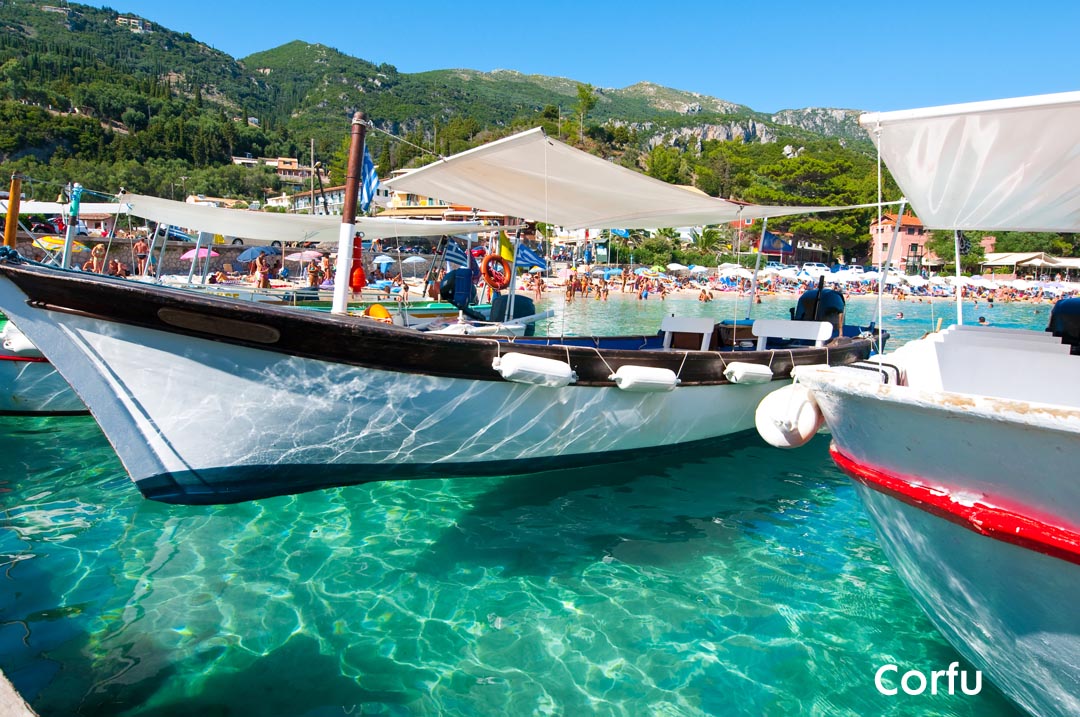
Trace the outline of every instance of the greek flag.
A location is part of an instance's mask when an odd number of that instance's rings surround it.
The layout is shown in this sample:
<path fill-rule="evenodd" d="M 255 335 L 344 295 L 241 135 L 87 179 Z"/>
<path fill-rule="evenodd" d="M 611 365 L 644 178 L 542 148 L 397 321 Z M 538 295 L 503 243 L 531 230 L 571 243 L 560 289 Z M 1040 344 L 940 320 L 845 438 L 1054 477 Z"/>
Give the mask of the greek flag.
<path fill-rule="evenodd" d="M 546 262 L 533 250 L 524 244 L 521 244 L 518 248 L 515 264 L 518 266 L 527 267 L 537 266 L 544 270 L 547 270 Z"/>
<path fill-rule="evenodd" d="M 453 263 L 463 267 L 468 266 L 468 260 L 465 251 L 460 245 L 453 241 L 447 241 L 445 252 L 445 258 L 448 263 Z"/>
<path fill-rule="evenodd" d="M 376 173 L 374 164 L 366 146 L 365 145 L 361 173 L 361 182 L 359 199 L 360 209 L 361 213 L 367 213 L 370 207 L 380 183 Z"/>

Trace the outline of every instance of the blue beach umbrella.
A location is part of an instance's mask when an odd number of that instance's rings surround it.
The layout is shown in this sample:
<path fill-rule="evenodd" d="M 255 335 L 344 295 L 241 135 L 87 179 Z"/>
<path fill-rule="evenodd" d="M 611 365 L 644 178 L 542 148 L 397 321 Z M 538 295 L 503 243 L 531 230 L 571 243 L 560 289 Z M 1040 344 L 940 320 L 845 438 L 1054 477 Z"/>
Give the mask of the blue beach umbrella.
<path fill-rule="evenodd" d="M 261 255 L 281 255 L 280 248 L 269 246 L 253 246 L 246 249 L 235 258 L 239 262 L 249 262 L 254 260 Z"/>

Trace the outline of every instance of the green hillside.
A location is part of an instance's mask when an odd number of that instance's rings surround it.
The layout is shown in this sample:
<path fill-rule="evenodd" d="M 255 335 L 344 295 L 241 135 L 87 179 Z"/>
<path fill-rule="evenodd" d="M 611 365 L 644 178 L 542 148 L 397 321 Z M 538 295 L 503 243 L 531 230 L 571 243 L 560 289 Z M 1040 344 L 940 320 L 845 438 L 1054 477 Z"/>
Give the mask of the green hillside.
<path fill-rule="evenodd" d="M 191 193 L 257 199 L 282 191 L 281 181 L 268 169 L 233 166 L 232 155 L 297 157 L 305 164 L 311 161 L 310 144 L 314 139 L 316 158 L 332 169 L 331 181 L 340 179 L 349 122 L 354 111 L 363 110 L 379 130 L 368 137 L 381 174 L 430 160 L 432 151 L 447 156 L 521 129 L 542 126 L 549 134 L 665 181 L 694 185 L 711 194 L 757 201 L 860 203 L 873 199 L 872 147 L 857 125 L 855 111 L 810 108 L 769 115 L 731 101 L 643 82 L 624 88 L 594 88 L 579 79 L 459 69 L 404 74 L 389 64 L 376 65 L 323 45 L 296 41 L 237 60 L 191 37 L 127 14 L 70 3 L 59 8 L 28 0 L 5 0 L 0 6 L 0 171 L 27 174 L 33 196 L 55 196 L 56 187 L 72 180 L 109 193 L 125 189 L 168 197 Z M 867 217 L 856 217 L 846 225 L 810 223 L 798 229 L 802 236 L 837 246 L 861 242 Z"/>

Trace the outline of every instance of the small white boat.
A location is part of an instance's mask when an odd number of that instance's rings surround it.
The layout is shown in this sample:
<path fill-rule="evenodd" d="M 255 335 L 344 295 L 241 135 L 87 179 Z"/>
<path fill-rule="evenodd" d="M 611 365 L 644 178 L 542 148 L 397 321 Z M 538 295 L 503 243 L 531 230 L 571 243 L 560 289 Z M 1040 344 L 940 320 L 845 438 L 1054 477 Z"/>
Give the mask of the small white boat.
<path fill-rule="evenodd" d="M 89 411 L 74 391 L 52 365 L 15 325 L 0 313 L 0 415 L 72 415 L 84 414 Z"/>
<path fill-rule="evenodd" d="M 857 368 L 801 368 L 797 381 L 811 392 L 806 404 L 818 406 L 832 434 L 834 459 L 854 480 L 887 555 L 920 604 L 950 642 L 1009 697 L 1032 714 L 1047 717 L 1080 714 L 1080 517 L 1080 364 L 1075 307 L 1059 304 L 1053 321 L 1058 333 L 959 325 L 910 343 Z M 889 168 L 926 226 L 938 228 L 1045 231 L 1080 231 L 1080 157 L 1075 150 L 1080 126 L 1080 92 L 865 116 L 860 121 L 872 133 Z"/>

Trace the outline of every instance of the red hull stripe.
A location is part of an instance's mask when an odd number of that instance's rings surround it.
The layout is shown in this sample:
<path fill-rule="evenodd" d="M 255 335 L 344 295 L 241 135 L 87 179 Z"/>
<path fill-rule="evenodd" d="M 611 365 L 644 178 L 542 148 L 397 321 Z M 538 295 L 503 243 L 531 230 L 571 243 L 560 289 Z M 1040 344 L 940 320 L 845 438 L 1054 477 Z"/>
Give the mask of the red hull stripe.
<path fill-rule="evenodd" d="M 963 505 L 950 499 L 949 495 L 943 491 L 916 484 L 913 480 L 859 463 L 841 452 L 833 445 L 830 450 L 833 459 L 840 468 L 855 480 L 879 492 L 893 497 L 907 504 L 990 538 L 1080 565 L 1080 530 L 1051 524 L 1043 520 L 1024 515 L 1024 511 L 980 504 Z"/>
<path fill-rule="evenodd" d="M 47 362 L 47 359 L 43 357 L 34 357 L 0 354 L 0 360 L 14 361 L 16 362 L 43 363 Z"/>

